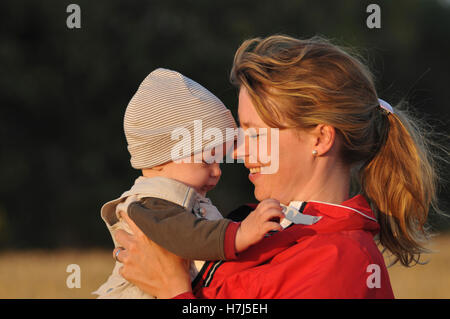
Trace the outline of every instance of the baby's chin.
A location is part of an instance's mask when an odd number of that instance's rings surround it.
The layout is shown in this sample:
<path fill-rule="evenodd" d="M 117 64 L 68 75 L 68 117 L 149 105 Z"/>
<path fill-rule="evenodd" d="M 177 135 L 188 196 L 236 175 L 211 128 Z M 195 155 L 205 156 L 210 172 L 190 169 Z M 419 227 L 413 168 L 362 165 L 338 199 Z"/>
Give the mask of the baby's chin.
<path fill-rule="evenodd" d="M 203 196 L 204 197 L 206 197 L 206 194 L 210 191 L 216 187 L 214 186 L 208 186 L 206 185 L 195 189 L 197 193 Z"/>
<path fill-rule="evenodd" d="M 205 197 L 206 197 L 207 192 L 203 191 L 197 190 L 197 193 L 202 196 Z"/>
<path fill-rule="evenodd" d="M 195 191 L 200 195 L 204 197 L 206 197 L 206 195 L 208 192 L 209 191 L 202 187 L 200 188 L 196 188 Z"/>

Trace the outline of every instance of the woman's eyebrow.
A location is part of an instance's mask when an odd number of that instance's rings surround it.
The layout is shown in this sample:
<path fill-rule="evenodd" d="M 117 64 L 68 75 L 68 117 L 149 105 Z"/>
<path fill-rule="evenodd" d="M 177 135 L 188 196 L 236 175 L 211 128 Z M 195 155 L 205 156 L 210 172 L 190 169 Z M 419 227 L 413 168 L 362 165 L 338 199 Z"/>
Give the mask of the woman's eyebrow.
<path fill-rule="evenodd" d="M 253 121 L 249 121 L 247 122 L 242 122 L 240 123 L 241 127 L 254 127 L 256 128 L 261 126 L 259 125 L 258 125 L 252 122 Z"/>
<path fill-rule="evenodd" d="M 259 127 L 258 125 L 251 121 L 251 120 L 247 122 L 248 121 L 241 122 L 241 121 L 238 114 L 236 115 L 238 124 L 239 122 L 240 127 Z"/>

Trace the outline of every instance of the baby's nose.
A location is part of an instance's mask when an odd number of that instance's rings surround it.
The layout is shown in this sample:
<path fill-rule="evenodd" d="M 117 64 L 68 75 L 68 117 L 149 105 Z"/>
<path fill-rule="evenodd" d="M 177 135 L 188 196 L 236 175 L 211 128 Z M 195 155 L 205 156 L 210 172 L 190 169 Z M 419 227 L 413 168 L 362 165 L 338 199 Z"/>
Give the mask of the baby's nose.
<path fill-rule="evenodd" d="M 221 171 L 219 163 L 216 163 L 212 164 L 212 175 L 215 177 L 220 177 L 221 175 Z"/>

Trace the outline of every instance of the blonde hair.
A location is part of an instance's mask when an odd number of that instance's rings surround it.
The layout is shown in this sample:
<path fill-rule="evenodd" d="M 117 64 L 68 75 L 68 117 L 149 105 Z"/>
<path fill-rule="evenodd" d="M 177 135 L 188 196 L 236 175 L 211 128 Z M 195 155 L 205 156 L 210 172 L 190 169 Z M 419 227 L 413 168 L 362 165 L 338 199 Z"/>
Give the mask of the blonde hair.
<path fill-rule="evenodd" d="M 235 86 L 246 88 L 261 119 L 271 127 L 305 130 L 310 129 L 321 123 L 332 125 L 342 140 L 341 156 L 343 161 L 356 169 L 360 191 L 368 200 L 378 218 L 380 229 L 379 241 L 387 249 L 403 264 L 407 266 L 419 262 L 420 254 L 428 250 L 423 246 L 430 234 L 425 226 L 430 205 L 437 209 L 437 191 L 438 179 L 434 160 L 429 148 L 429 142 L 422 132 L 418 121 L 407 111 L 398 106 L 393 115 L 380 108 L 372 74 L 359 58 L 322 38 L 318 37 L 302 40 L 279 34 L 262 39 L 256 38 L 245 41 L 236 52 L 230 78 Z"/>

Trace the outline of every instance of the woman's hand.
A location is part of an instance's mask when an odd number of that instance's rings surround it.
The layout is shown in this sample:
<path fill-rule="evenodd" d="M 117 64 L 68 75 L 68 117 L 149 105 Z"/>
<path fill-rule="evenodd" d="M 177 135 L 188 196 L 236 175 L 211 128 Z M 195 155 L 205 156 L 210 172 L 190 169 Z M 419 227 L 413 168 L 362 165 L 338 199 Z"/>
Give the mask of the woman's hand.
<path fill-rule="evenodd" d="M 120 268 L 119 272 L 123 277 L 150 295 L 160 298 L 172 298 L 182 293 L 191 291 L 191 280 L 189 274 L 189 269 L 190 263 L 186 260 L 168 251 L 147 238 L 147 237 L 128 216 L 125 212 L 120 215 L 126 221 L 133 233 L 132 235 L 122 230 L 118 230 L 114 234 L 115 239 L 122 248 L 116 257 L 117 247 L 112 254 L 124 265 Z"/>

